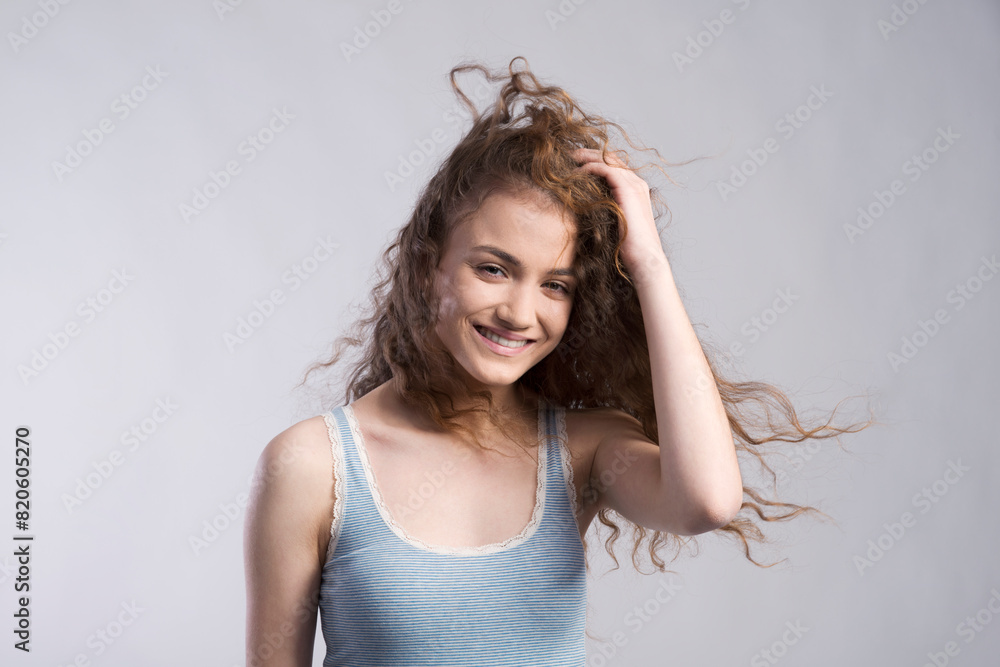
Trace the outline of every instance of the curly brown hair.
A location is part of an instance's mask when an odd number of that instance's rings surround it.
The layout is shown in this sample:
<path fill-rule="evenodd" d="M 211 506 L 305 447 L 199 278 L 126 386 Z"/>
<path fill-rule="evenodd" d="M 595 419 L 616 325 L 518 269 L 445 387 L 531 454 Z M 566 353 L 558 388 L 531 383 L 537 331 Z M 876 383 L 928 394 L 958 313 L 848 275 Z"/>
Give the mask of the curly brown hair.
<path fill-rule="evenodd" d="M 380 276 L 370 295 L 370 315 L 355 322 L 351 332 L 338 338 L 331 357 L 308 368 L 300 386 L 317 370 L 340 362 L 345 346 L 363 348 L 346 383 L 344 402 L 349 403 L 395 377 L 404 402 L 423 408 L 441 427 L 479 439 L 457 419 L 473 411 L 485 412 L 491 422 L 506 434 L 508 423 L 495 409 L 489 392 L 470 392 L 458 378 L 454 357 L 430 342 L 437 311 L 431 281 L 451 230 L 494 192 L 539 193 L 571 213 L 576 223 L 576 269 L 579 280 L 567 329 L 558 347 L 519 379 L 518 384 L 567 409 L 616 408 L 636 418 L 653 444 L 658 440 L 650 360 L 637 290 L 619 256 L 625 219 L 604 178 L 578 170 L 570 151 L 581 147 L 613 152 L 634 170 L 627 151 L 616 148 L 614 129 L 636 151 L 653 151 L 661 163 L 674 167 L 689 163 L 666 163 L 655 149 L 637 146 L 619 124 L 585 111 L 561 87 L 540 83 L 522 56 L 511 60 L 506 74 L 467 61 L 450 70 L 451 87 L 472 114 L 472 126 L 442 163 L 420 194 L 409 219 L 381 256 Z M 834 438 L 866 428 L 873 419 L 842 427 L 831 425 L 832 417 L 813 427 L 803 426 L 788 396 L 769 383 L 728 381 L 719 374 L 711 347 L 699 339 L 728 417 L 738 455 L 769 473 L 776 494 L 776 474 L 765 459 L 768 443 Z M 717 531 L 740 542 L 747 560 L 769 568 L 751 556 L 749 542 L 766 542 L 760 522 L 786 521 L 806 512 L 827 516 L 815 508 L 766 498 L 763 490 L 745 484 L 742 508 L 735 518 Z M 655 569 L 666 572 L 661 550 L 689 543 L 693 539 L 646 529 L 605 508 L 597 516 L 611 531 L 604 548 L 619 567 L 613 548 L 621 532 L 615 516 L 633 529 L 633 566 L 644 543 Z M 504 82 L 495 101 L 480 113 L 456 81 L 457 74 L 476 70 L 493 83 Z M 455 408 L 451 395 L 471 395 L 486 407 Z M 659 216 L 670 211 L 654 187 L 650 192 Z M 600 494 L 601 480 L 588 480 L 587 494 Z M 653 165 L 671 181 L 660 165 Z"/>

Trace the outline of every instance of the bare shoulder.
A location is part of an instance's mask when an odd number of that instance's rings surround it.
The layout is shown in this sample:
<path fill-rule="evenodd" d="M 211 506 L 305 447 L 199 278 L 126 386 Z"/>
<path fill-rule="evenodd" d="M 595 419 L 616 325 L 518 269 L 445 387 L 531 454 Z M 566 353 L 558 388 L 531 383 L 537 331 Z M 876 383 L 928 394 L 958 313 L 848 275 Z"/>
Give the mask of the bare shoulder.
<path fill-rule="evenodd" d="M 317 473 L 316 464 L 323 462 L 331 464 L 332 448 L 327 421 L 324 415 L 318 415 L 295 423 L 273 437 L 264 448 L 260 458 L 257 472 L 279 474 L 286 472 L 293 475 L 309 477 Z M 333 468 L 328 465 L 322 470 L 328 474 Z M 262 468 L 261 464 L 266 464 L 266 468 Z"/>
<path fill-rule="evenodd" d="M 272 518 L 263 525 L 272 526 L 285 524 L 287 533 L 281 538 L 313 544 L 322 559 L 328 540 L 334 500 L 333 455 L 331 437 L 326 419 L 322 414 L 295 423 L 273 437 L 263 449 L 258 459 L 252 483 L 251 497 L 256 511 L 265 513 Z"/>
<path fill-rule="evenodd" d="M 333 495 L 333 470 L 332 453 L 323 416 L 316 416 L 294 424 L 272 438 L 259 455 L 253 479 L 244 527 L 244 565 L 247 593 L 247 621 L 246 638 L 247 664 L 260 664 L 264 656 L 268 665 L 310 665 L 314 641 L 322 567 L 329 536 Z M 275 644 L 271 636 L 282 640 Z"/>

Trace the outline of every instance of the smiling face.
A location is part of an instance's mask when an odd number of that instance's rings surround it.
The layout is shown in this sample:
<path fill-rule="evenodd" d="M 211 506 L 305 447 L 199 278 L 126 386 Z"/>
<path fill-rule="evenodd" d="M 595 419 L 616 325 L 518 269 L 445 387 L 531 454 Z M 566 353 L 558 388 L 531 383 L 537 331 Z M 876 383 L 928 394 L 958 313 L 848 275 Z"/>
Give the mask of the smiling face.
<path fill-rule="evenodd" d="M 435 333 L 466 374 L 465 381 L 473 388 L 505 393 L 522 375 L 556 348 L 567 327 L 577 282 L 573 274 L 575 225 L 571 216 L 536 193 L 516 197 L 506 192 L 497 192 L 486 198 L 481 207 L 453 229 L 436 271 L 435 290 L 441 302 Z"/>

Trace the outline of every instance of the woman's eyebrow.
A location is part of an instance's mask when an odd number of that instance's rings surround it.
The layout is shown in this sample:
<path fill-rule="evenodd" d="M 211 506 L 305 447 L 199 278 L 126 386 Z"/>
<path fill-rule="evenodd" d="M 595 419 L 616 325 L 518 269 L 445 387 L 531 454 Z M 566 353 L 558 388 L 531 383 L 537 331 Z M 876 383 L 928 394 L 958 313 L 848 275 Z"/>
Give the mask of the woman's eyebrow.
<path fill-rule="evenodd" d="M 472 248 L 473 251 L 485 251 L 492 254 L 501 260 L 517 268 L 523 268 L 523 264 L 520 260 L 509 253 L 499 248 L 489 245 L 477 245 Z M 552 274 L 570 277 L 577 277 L 572 268 L 556 268 L 551 271 Z"/>

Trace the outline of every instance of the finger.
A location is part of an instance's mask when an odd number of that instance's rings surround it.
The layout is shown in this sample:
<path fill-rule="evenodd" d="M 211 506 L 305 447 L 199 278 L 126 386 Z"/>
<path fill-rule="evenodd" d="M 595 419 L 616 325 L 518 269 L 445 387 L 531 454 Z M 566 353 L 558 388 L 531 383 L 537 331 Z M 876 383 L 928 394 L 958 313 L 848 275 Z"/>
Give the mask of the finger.
<path fill-rule="evenodd" d="M 575 169 L 584 171 L 602 176 L 607 179 L 613 184 L 634 187 L 638 190 L 650 191 L 650 187 L 647 182 L 628 168 L 621 168 L 598 161 L 584 163 L 575 168 Z"/>
<path fill-rule="evenodd" d="M 572 151 L 572 155 L 580 161 L 599 161 L 619 167 L 627 167 L 627 164 L 614 152 L 609 151 L 605 155 L 603 160 L 601 151 L 597 149 L 585 148 L 579 148 Z"/>

